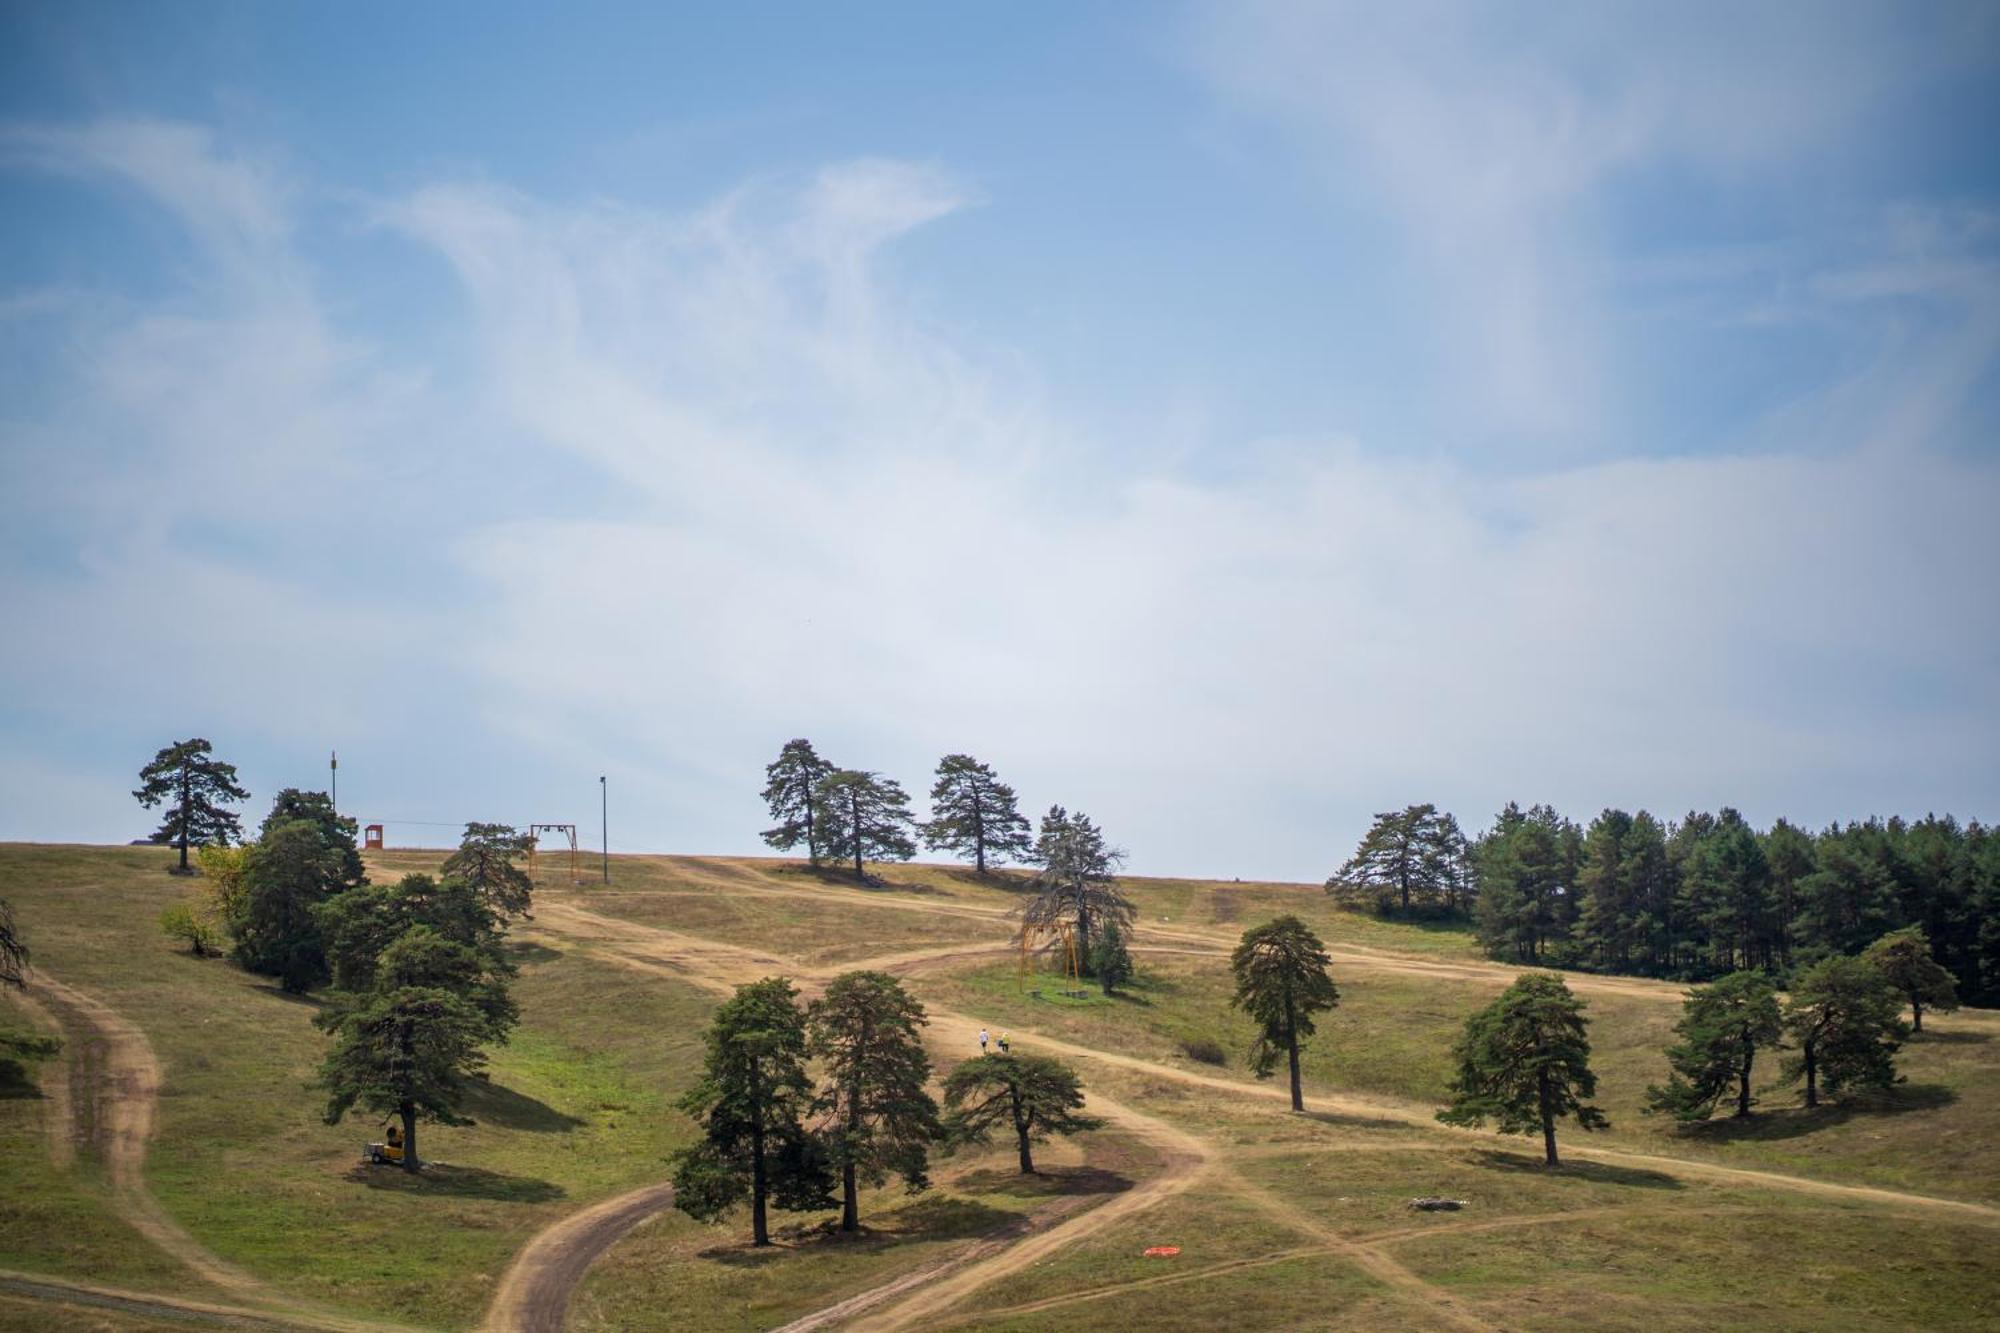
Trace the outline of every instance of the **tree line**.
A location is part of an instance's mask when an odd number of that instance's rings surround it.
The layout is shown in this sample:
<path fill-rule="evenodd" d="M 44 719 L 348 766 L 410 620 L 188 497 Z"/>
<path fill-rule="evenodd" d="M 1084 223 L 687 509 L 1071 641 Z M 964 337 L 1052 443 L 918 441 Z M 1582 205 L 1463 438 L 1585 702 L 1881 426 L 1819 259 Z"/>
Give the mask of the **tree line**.
<path fill-rule="evenodd" d="M 1583 827 L 1544 804 L 1524 809 L 1510 802 L 1486 832 L 1467 839 L 1452 816 L 1426 804 L 1377 815 L 1353 857 L 1327 880 L 1327 889 L 1346 905 L 1383 914 L 1470 919 L 1490 956 L 1520 963 L 1702 981 L 1749 969 L 1780 977 L 1834 956 L 1854 955 L 1890 931 L 1918 928 L 1967 1001 L 2000 1005 L 2000 837 L 1990 826 L 1932 815 L 1916 821 L 1873 818 L 1810 832 L 1781 819 L 1760 832 L 1732 808 L 1665 823 L 1649 813 L 1607 809 Z"/>
<path fill-rule="evenodd" d="M 314 1020 L 331 1040 L 316 1083 L 327 1092 L 326 1120 L 336 1124 L 357 1107 L 400 1121 L 406 1170 L 418 1171 L 417 1122 L 460 1124 L 469 1081 L 483 1071 L 487 1046 L 505 1042 L 520 1017 L 510 987 L 516 971 L 504 948 L 511 920 L 531 915 L 532 883 L 520 865 L 530 838 L 501 823 L 471 823 L 437 877 L 412 873 L 387 886 L 369 882 L 356 844 L 357 822 L 339 814 L 326 793 L 287 788 L 278 793 L 254 841 L 240 845 L 240 821 L 225 805 L 247 799 L 233 767 L 214 758 L 208 741 L 194 738 L 165 748 L 142 771 L 141 804 L 167 806 L 166 818 L 153 840 L 178 847 L 177 874 L 198 866 L 203 888 L 162 913 L 161 928 L 199 955 L 227 953 L 246 971 L 273 978 L 286 993 L 326 992 L 327 1002 Z"/>
<path fill-rule="evenodd" d="M 832 980 L 821 997 L 803 1005 L 789 978 L 772 977 L 738 987 L 706 1029 L 703 1075 L 678 1103 L 699 1124 L 700 1138 L 674 1156 L 675 1207 L 708 1222 L 746 1203 L 750 1206 L 753 1246 L 769 1245 L 769 1207 L 804 1212 L 839 1209 L 842 1232 L 859 1230 L 859 1189 L 899 1178 L 911 1194 L 928 1188 L 929 1155 L 1010 1133 L 1022 1174 L 1034 1173 L 1032 1147 L 1050 1137 L 1099 1128 L 1102 1122 L 1082 1113 L 1083 1093 L 1075 1071 L 1051 1058 L 985 1053 L 962 1062 L 942 1081 L 943 1105 L 929 1091 L 932 1068 L 920 1031 L 929 1024 L 922 1006 L 888 973 L 856 970 Z"/>
<path fill-rule="evenodd" d="M 1129 978 L 1132 971 L 1127 942 L 1134 920 L 1134 907 L 1115 884 L 1126 856 L 1085 813 L 1053 805 L 1032 832 L 1012 787 L 999 780 L 990 766 L 966 754 L 950 754 L 939 761 L 930 795 L 931 818 L 919 821 L 908 809 L 909 799 L 899 783 L 874 772 L 842 769 L 820 757 L 808 739 L 789 740 L 767 769 L 763 798 L 776 825 L 761 835 L 768 845 L 785 852 L 804 846 L 812 865 L 851 863 L 855 878 L 867 882 L 866 861 L 907 861 L 915 855 L 917 842 L 971 861 L 978 874 L 1009 860 L 1032 867 L 1022 929 L 1040 939 L 1066 931 L 1075 945 L 1079 975 L 1095 978 L 1107 992 Z"/>

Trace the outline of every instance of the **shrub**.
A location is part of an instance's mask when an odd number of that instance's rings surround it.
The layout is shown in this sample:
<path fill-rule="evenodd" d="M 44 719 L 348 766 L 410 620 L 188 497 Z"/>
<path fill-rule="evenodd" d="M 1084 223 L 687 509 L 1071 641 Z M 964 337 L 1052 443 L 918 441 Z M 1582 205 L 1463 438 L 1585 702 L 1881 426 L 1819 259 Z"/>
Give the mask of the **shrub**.
<path fill-rule="evenodd" d="M 185 942 L 195 957 L 213 956 L 220 953 L 219 933 L 211 918 L 200 907 L 186 903 L 174 903 L 163 910 L 160 919 L 161 929 L 169 938 Z"/>
<path fill-rule="evenodd" d="M 1183 1038 L 1180 1043 L 1181 1050 L 1189 1058 L 1195 1061 L 1216 1066 L 1226 1066 L 1228 1062 L 1226 1051 L 1220 1043 L 1210 1038 Z"/>

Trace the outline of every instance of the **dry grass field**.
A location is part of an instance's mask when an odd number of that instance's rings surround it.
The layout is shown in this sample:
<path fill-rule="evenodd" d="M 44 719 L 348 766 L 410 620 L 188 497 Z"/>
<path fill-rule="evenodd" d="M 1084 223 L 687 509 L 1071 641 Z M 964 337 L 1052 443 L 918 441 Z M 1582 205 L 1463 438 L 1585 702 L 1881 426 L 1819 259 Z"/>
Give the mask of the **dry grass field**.
<path fill-rule="evenodd" d="M 1053 977 L 1023 978 L 1009 940 L 1019 880 L 936 866 L 889 867 L 879 887 L 769 859 L 615 857 L 609 889 L 544 862 L 535 919 L 514 934 L 523 1023 L 474 1099 L 474 1128 L 426 1130 L 428 1153 L 446 1165 L 416 1181 L 354 1165 L 371 1123 L 324 1124 L 309 1079 L 323 1046 L 312 1008 L 219 960 L 194 960 L 159 935 L 158 911 L 187 890 L 160 849 L 0 846 L 0 885 L 35 949 L 35 985 L 0 1002 L 0 1022 L 61 1031 L 67 1045 L 34 1094 L 0 1100 L 0 1327 L 532 1327 L 548 1282 L 522 1254 L 567 1256 L 569 1325 L 581 1329 L 1406 1327 L 1411 1328 L 1980 1328 L 2000 1300 L 2000 1014 L 1940 1015 L 1905 1051 L 1895 1092 L 1806 1114 L 1791 1091 L 1769 1085 L 1751 1123 L 1680 1132 L 1638 1112 L 1679 1005 L 1671 984 L 1573 977 L 1588 1003 L 1608 1133 L 1564 1135 L 1565 1167 L 1542 1169 L 1532 1143 L 1436 1126 L 1450 1043 L 1464 1017 L 1514 974 L 1481 960 L 1466 933 L 1385 924 L 1337 911 L 1314 886 L 1133 879 L 1140 979 L 1123 997 L 1063 997 Z M 823 1216 L 779 1214 L 778 1246 L 753 1254 L 740 1221 L 710 1228 L 658 1204 L 667 1155 L 693 1132 L 672 1103 L 695 1074 L 706 1015 L 742 979 L 784 972 L 808 990 L 861 963 L 896 971 L 929 1008 L 939 1064 L 972 1058 L 977 1027 L 1010 1028 L 1017 1046 L 1075 1062 L 1107 1129 L 1048 1148 L 1041 1177 L 1022 1179 L 1001 1151 L 943 1159 L 932 1191 L 865 1196 L 860 1239 L 831 1236 Z M 1241 930 L 1289 910 L 1328 939 L 1343 1000 L 1308 1052 L 1306 1115 L 1244 1069 L 1249 1026 L 1228 1007 L 1227 950 Z M 372 855 L 372 878 L 436 868 L 440 852 Z M 1467 1200 L 1458 1213 L 1414 1213 L 1407 1200 L 1431 1193 Z M 1203 1041 L 1223 1048 L 1221 1066 L 1189 1057 Z"/>

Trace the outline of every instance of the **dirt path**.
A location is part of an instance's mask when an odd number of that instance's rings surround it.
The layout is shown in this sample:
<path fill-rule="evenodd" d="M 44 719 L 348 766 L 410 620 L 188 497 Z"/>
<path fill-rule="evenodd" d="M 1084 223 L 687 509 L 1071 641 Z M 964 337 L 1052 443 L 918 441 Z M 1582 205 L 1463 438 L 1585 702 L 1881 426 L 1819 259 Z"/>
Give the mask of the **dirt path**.
<path fill-rule="evenodd" d="M 321 1327 L 310 1322 L 299 1322 L 259 1310 L 184 1299 L 50 1277 L 0 1270 L 0 1292 L 57 1306 L 105 1310 L 143 1317 L 155 1317 L 181 1323 L 253 1330 L 290 1330 Z"/>
<path fill-rule="evenodd" d="M 88 1101 L 87 1138 L 90 1150 L 104 1163 L 116 1213 L 150 1242 L 201 1277 L 227 1292 L 254 1298 L 265 1295 L 261 1282 L 209 1252 L 164 1211 L 146 1188 L 143 1165 L 154 1129 L 162 1070 L 144 1033 L 134 1024 L 97 999 L 38 970 L 33 987 L 63 1023 L 73 1070 L 73 1095 L 78 1102 Z"/>
<path fill-rule="evenodd" d="M 1089 1095 L 1088 1110 L 1161 1153 L 1161 1167 L 1142 1183 L 1087 1211 L 1022 1235 L 994 1237 L 950 1262 L 905 1275 L 786 1326 L 795 1333 L 850 1321 L 852 1329 L 883 1333 L 929 1322 L 968 1295 L 1024 1269 L 1044 1257 L 1186 1190 L 1217 1162 L 1210 1142 L 1098 1092 Z M 573 932 L 622 965 L 682 978 L 721 991 L 776 971 L 788 971 L 808 987 L 823 982 L 834 969 L 786 968 L 785 960 L 651 926 L 622 922 L 570 905 L 543 911 L 538 927 L 559 936 Z M 570 1292 L 596 1257 L 651 1209 L 621 1223 L 616 1200 L 566 1220 L 536 1238 L 511 1270 L 486 1321 L 488 1329 L 557 1329 Z M 1450 1296 L 1416 1277 L 1384 1253 L 1346 1240 L 1228 1171 L 1231 1187 L 1327 1248 L 1340 1251 L 1382 1282 L 1459 1328 L 1483 1330 L 1488 1326 L 1463 1311 Z M 973 1051 L 982 1022 L 955 1011 L 931 1008 L 928 1042 L 946 1051 Z M 866 966 L 905 965 L 952 956 L 963 947 L 943 946 L 888 956 Z M 519 1322 L 531 1308 L 549 1323 Z"/>
<path fill-rule="evenodd" d="M 1338 1252 L 1385 1286 L 1452 1327 L 1468 1331 L 1492 1328 L 1455 1298 L 1412 1273 L 1381 1247 L 1411 1232 L 1356 1239 L 1334 1233 L 1307 1213 L 1252 1184 L 1220 1162 L 1212 1145 L 1189 1132 L 1095 1092 L 1088 1108 L 1162 1154 L 1163 1168 L 1131 1190 L 1050 1226 L 991 1237 L 957 1258 L 898 1278 L 786 1326 L 787 1333 L 805 1333 L 837 1324 L 877 1333 L 930 1323 L 970 1294 L 1185 1190 L 1204 1174 L 1215 1173 L 1251 1204 L 1317 1243 L 1306 1252 Z M 775 955 L 605 915 L 555 899 L 541 904 L 535 932 L 589 945 L 611 963 L 675 977 L 720 994 L 768 975 L 788 975 L 810 994 L 839 971 L 865 967 L 903 972 L 1008 951 L 1010 944 L 932 946 L 832 968 L 816 968 Z M 488 1330 L 559 1330 L 572 1291 L 594 1260 L 634 1226 L 670 1203 L 671 1188 L 657 1185 L 595 1206 L 538 1235 L 509 1270 L 486 1321 Z M 2000 1223 L 2000 1209 L 1978 1204 L 1623 1150 L 1572 1146 L 1573 1158 L 1657 1168 L 1729 1183 L 1758 1185 Z M 1086 1047 L 1026 1028 L 1014 1029 L 1022 1038 L 1049 1051 L 1235 1095 L 1284 1099 L 1286 1089 L 1203 1075 L 1138 1057 Z M 1505 982 L 1516 970 L 1497 966 L 1411 959 L 1360 949 L 1334 951 L 1360 969 Z M 1392 1120 L 1443 1133 L 1429 1107 L 1322 1093 L 1307 1099 L 1310 1109 Z M 982 1023 L 950 1010 L 931 1009 L 930 1041 L 952 1051 L 971 1051 Z M 1222 953 L 1220 938 L 1141 927 L 1140 938 L 1169 941 L 1145 946 L 1163 952 Z M 1593 978 L 1575 988 L 1674 997 L 1678 987 L 1620 978 Z M 1005 913 L 958 907 L 949 913 L 1005 921 Z M 1531 1220 L 1491 1219 L 1482 1226 L 1533 1225 Z M 940 910 L 916 900 L 895 904 L 913 910 Z M 1490 1143 L 1492 1133 L 1455 1131 Z M 1278 1261 L 1267 1257 L 1232 1266 Z"/>
<path fill-rule="evenodd" d="M 572 1294 L 590 1266 L 619 1239 L 639 1225 L 672 1205 L 674 1188 L 669 1184 L 657 1184 L 616 1196 L 570 1216 L 537 1234 L 516 1258 L 500 1281 L 482 1326 L 491 1333 L 558 1333 L 563 1328 Z"/>
<path fill-rule="evenodd" d="M 349 1317 L 277 1296 L 253 1276 L 208 1251 L 169 1215 L 147 1189 L 143 1168 L 155 1128 L 162 1069 L 143 1030 L 97 998 L 59 981 L 38 967 L 31 986 L 64 1030 L 66 1057 L 71 1061 L 70 1144 L 102 1162 L 110 1188 L 113 1211 L 152 1244 L 219 1289 L 265 1308 L 255 1312 L 237 1312 L 171 1297 L 113 1292 L 120 1299 L 144 1300 L 159 1306 L 251 1315 L 277 1327 L 307 1327 L 359 1333 L 398 1326 Z M 20 1274 L 20 1281 L 89 1292 L 87 1286 Z"/>

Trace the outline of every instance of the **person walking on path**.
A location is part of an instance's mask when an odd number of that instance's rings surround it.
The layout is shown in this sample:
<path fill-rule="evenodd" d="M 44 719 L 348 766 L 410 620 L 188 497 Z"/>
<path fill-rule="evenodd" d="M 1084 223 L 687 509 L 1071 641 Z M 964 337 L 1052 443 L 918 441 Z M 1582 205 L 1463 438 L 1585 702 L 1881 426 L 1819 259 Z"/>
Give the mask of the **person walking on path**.
<path fill-rule="evenodd" d="M 986 1054 L 988 1050 L 989 1034 L 987 1029 L 982 1027 L 979 1033 L 978 1039 L 980 1048 L 982 1055 Z"/>
<path fill-rule="evenodd" d="M 1004 1054 L 1008 1054 L 1010 1049 L 1009 1040 L 1009 1035 L 1004 1029 L 999 1035 L 997 1042 L 1000 1053 Z"/>

